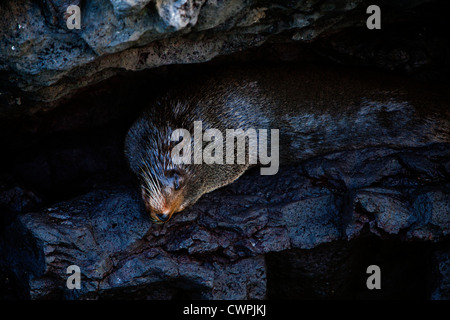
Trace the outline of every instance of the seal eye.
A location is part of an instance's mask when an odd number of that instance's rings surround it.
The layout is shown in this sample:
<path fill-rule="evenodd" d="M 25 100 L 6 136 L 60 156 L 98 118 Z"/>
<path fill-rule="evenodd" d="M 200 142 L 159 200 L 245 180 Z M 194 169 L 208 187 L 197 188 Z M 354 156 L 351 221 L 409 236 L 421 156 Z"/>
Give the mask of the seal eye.
<path fill-rule="evenodd" d="M 179 175 L 175 173 L 173 177 L 174 181 L 173 184 L 174 182 L 174 188 L 175 190 L 179 190 L 180 188 L 180 179 Z"/>
<path fill-rule="evenodd" d="M 174 190 L 179 190 L 181 186 L 181 180 L 182 180 L 179 172 L 175 170 L 171 170 L 167 173 L 167 177 L 171 179 L 172 179 L 173 183 Z"/>

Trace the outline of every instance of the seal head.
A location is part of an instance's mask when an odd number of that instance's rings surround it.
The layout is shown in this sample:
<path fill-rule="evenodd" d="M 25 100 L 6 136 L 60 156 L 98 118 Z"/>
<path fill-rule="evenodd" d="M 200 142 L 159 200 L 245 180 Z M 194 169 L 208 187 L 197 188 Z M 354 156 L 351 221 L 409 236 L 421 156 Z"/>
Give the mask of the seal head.
<path fill-rule="evenodd" d="M 204 194 L 228 184 L 235 180 L 247 170 L 249 164 L 235 164 L 225 165 L 200 163 L 178 163 L 171 153 L 174 148 L 180 141 L 171 141 L 172 134 L 176 129 L 183 128 L 191 133 L 191 140 L 186 142 L 191 144 L 191 150 L 195 149 L 194 136 L 194 122 L 198 120 L 203 122 L 204 128 L 218 127 L 224 132 L 223 124 L 216 121 L 210 121 L 212 115 L 206 116 L 204 112 L 215 113 L 206 107 L 200 107 L 201 101 L 197 99 L 186 99 L 182 100 L 172 99 L 168 95 L 156 101 L 132 126 L 128 132 L 125 141 L 125 153 L 130 167 L 139 179 L 142 198 L 147 211 L 154 222 L 161 223 L 167 222 L 173 214 L 181 211 L 192 205 Z M 217 110 L 217 106 L 213 106 L 213 110 Z"/>
<path fill-rule="evenodd" d="M 191 177 L 195 176 L 193 171 L 194 167 L 182 164 L 175 164 L 171 156 L 171 150 L 174 143 L 169 139 L 174 129 L 184 124 L 178 112 L 177 103 L 171 105 L 171 108 L 164 108 L 167 101 L 161 100 L 152 108 L 136 121 L 128 132 L 125 142 L 125 152 L 131 169 L 139 179 L 142 198 L 147 211 L 154 222 L 161 223 L 168 221 L 174 213 L 181 211 L 187 207 L 191 202 L 186 196 L 189 192 L 189 184 L 193 183 Z"/>

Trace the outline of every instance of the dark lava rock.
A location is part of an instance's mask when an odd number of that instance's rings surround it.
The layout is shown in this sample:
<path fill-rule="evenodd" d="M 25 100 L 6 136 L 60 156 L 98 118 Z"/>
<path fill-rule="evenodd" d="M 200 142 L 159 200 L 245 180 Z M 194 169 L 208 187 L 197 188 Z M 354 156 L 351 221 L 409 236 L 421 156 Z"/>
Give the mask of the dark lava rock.
<path fill-rule="evenodd" d="M 443 174 L 442 161 L 450 156 L 449 145 L 441 144 L 426 148 L 398 151 L 380 148 L 351 151 L 312 159 L 294 167 L 284 167 L 276 176 L 260 176 L 256 170 L 250 171 L 233 184 L 203 196 L 197 204 L 176 216 L 164 225 L 152 224 L 145 213 L 137 191 L 125 186 L 93 191 L 82 196 L 31 212 L 18 214 L 4 227 L 0 241 L 3 268 L 14 274 L 23 297 L 35 299 L 60 297 L 69 299 L 106 298 L 142 298 L 261 299 L 269 297 L 282 297 L 290 290 L 289 279 L 303 276 L 302 270 L 308 274 L 305 285 L 296 297 L 333 297 L 340 292 L 354 296 L 341 281 L 332 281 L 352 274 L 352 253 L 348 243 L 365 239 L 367 235 L 380 239 L 421 243 L 439 243 L 448 239 L 450 228 L 450 188 L 448 176 Z M 438 254 L 439 276 L 436 281 L 433 298 L 448 297 L 446 263 L 443 254 Z M 70 290 L 66 287 L 67 269 L 72 264 L 81 268 L 81 290 Z M 300 261 L 285 266 L 293 272 L 283 278 L 283 273 L 276 272 L 283 261 L 297 261 L 294 249 L 299 251 Z M 401 165 L 404 151 L 414 155 L 414 165 Z M 432 180 L 419 180 L 423 166 L 431 164 L 436 169 L 425 172 Z M 326 166 L 331 158 L 335 169 L 331 173 Z M 279 284 L 283 279 L 287 282 L 283 290 Z"/>
<path fill-rule="evenodd" d="M 422 0 L 409 2 L 378 1 L 383 10 L 383 32 L 367 33 L 366 20 L 368 16 L 366 9 L 372 2 L 363 0 L 315 1 L 273 1 L 245 0 L 221 1 L 187 0 L 178 1 L 166 0 L 151 1 L 147 0 L 126 1 L 116 0 L 74 1 L 32 0 L 5 0 L 0 3 L 0 29 L 2 33 L 0 40 L 0 118 L 32 113 L 60 105 L 59 99 L 70 98 L 74 93 L 87 86 L 109 78 L 125 70 L 134 71 L 175 64 L 199 63 L 246 49 L 260 46 L 266 42 L 304 44 L 320 41 L 318 48 L 323 56 L 345 63 L 353 62 L 395 70 L 409 71 L 448 63 L 448 37 L 439 33 L 440 25 L 424 25 L 423 21 L 436 23 L 441 20 L 445 27 L 446 13 L 445 1 Z M 66 10 L 69 5 L 79 5 L 81 12 L 81 29 L 68 29 L 66 25 Z M 419 6 L 424 4 L 433 9 L 425 20 L 419 15 L 429 11 Z M 400 24 L 403 31 L 398 35 L 398 25 L 388 29 L 394 22 Z M 405 37 L 411 38 L 412 47 L 404 44 Z M 347 29 L 355 29 L 357 34 L 346 34 Z M 400 49 L 388 44 L 402 42 Z M 287 57 L 290 51 L 280 54 Z M 431 46 L 434 53 L 428 52 Z"/>

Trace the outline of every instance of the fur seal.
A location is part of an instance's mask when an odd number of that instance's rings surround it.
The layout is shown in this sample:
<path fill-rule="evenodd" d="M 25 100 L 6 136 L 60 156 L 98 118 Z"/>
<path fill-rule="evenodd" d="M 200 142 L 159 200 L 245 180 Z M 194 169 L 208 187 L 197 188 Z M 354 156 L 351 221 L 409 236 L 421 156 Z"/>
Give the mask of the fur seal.
<path fill-rule="evenodd" d="M 448 88 L 441 89 L 402 78 L 362 71 L 318 67 L 286 66 L 267 66 L 216 70 L 211 74 L 195 80 L 194 84 L 178 88 L 153 102 L 134 123 L 128 132 L 125 141 L 125 152 L 130 168 L 139 178 L 143 200 L 153 221 L 160 223 L 165 222 L 174 214 L 192 205 L 204 194 L 231 183 L 237 179 L 251 166 L 247 156 L 244 164 L 181 164 L 174 161 L 171 151 L 176 143 L 170 138 L 176 129 L 183 128 L 192 133 L 194 129 L 194 121 L 202 121 L 203 129 L 216 128 L 225 134 L 226 129 L 279 129 L 279 147 L 281 163 L 298 162 L 313 156 L 345 150 L 381 146 L 394 148 L 419 147 L 437 143 L 450 143 L 450 113 Z"/>

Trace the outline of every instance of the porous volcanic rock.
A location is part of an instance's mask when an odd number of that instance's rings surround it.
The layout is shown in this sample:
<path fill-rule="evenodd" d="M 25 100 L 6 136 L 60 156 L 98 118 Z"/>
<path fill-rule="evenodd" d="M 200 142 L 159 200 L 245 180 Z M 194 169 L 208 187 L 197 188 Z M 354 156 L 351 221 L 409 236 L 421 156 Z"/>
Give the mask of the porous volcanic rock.
<path fill-rule="evenodd" d="M 0 3 L 0 86 L 0 117 L 9 117 L 38 111 L 59 105 L 60 98 L 69 97 L 79 90 L 124 71 L 134 71 L 174 64 L 200 63 L 221 56 L 259 46 L 268 41 L 285 41 L 297 43 L 309 43 L 350 28 L 365 27 L 367 16 L 366 9 L 372 3 L 363 0 L 315 1 L 208 0 L 138 0 L 134 1 L 116 0 L 65 1 L 43 0 L 7 0 Z M 375 66 L 385 59 L 384 65 L 401 64 L 411 69 L 417 63 L 428 65 L 425 49 L 435 43 L 440 43 L 444 51 L 447 42 L 438 39 L 431 43 L 423 43 L 391 53 L 383 53 L 385 49 L 372 48 L 370 52 L 364 52 L 358 46 L 367 34 L 352 43 L 347 41 L 355 36 L 348 35 L 338 41 L 328 41 L 328 46 L 338 54 L 332 55 L 332 59 L 344 59 L 343 55 L 368 61 L 375 59 Z M 396 3 L 384 1 L 383 26 L 388 26 L 389 22 L 410 12 L 428 0 Z M 81 12 L 81 29 L 69 29 L 66 25 L 68 5 L 79 5 Z M 414 23 L 405 18 L 405 24 L 410 28 Z M 446 60 L 433 56 L 431 60 Z M 424 49 L 417 53 L 418 46 Z M 362 46 L 370 48 L 370 43 Z M 392 56 L 402 55 L 398 59 Z"/>
<path fill-rule="evenodd" d="M 253 169 L 235 183 L 206 195 L 193 207 L 177 215 L 164 225 L 152 224 L 145 213 L 137 191 L 132 187 L 120 186 L 92 191 L 84 195 L 39 210 L 15 215 L 2 234 L 0 246 L 4 261 L 20 280 L 22 291 L 30 298 L 105 298 L 109 297 L 169 299 L 179 297 L 210 299 L 260 299 L 268 297 L 267 274 L 271 273 L 271 264 L 266 264 L 266 256 L 274 253 L 301 250 L 309 251 L 327 244 L 333 244 L 332 252 L 345 251 L 345 243 L 357 240 L 370 234 L 381 239 L 394 239 L 405 242 L 437 243 L 448 238 L 450 230 L 450 187 L 448 183 L 448 162 L 450 149 L 448 144 L 439 144 L 431 147 L 401 151 L 383 148 L 357 150 L 315 158 L 293 167 L 282 168 L 279 174 L 274 176 L 261 176 Z M 75 264 L 81 268 L 82 285 L 80 290 L 69 290 L 66 286 L 66 268 Z M 445 254 L 439 253 L 438 265 L 443 275 L 437 292 L 445 297 L 448 274 L 445 268 Z M 309 277 L 321 274 L 322 270 L 318 267 Z M 340 273 L 348 276 L 348 269 L 342 267 Z M 320 259 L 309 263 L 322 264 Z M 421 170 L 432 165 L 433 170 Z"/>

